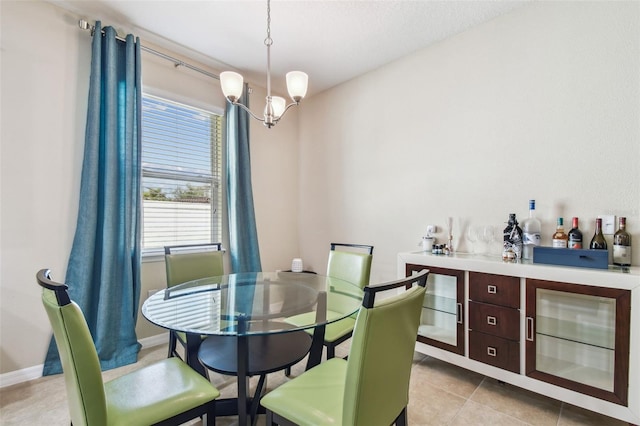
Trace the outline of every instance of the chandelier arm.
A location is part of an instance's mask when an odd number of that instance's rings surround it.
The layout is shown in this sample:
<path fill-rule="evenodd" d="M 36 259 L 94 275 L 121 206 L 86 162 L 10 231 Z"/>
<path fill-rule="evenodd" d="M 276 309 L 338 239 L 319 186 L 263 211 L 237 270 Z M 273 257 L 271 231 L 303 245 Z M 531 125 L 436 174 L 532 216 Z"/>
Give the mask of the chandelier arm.
<path fill-rule="evenodd" d="M 248 108 L 243 104 L 238 102 L 232 102 L 230 101 L 232 104 L 233 105 L 241 107 L 244 110 L 248 113 L 255 119 L 260 121 L 263 122 L 265 121 L 265 117 L 261 118 L 257 116 Z"/>
<path fill-rule="evenodd" d="M 299 102 L 291 102 L 293 103 L 288 104 L 285 108 L 281 115 L 276 119 L 273 121 L 276 122 L 276 123 L 280 121 L 280 120 L 292 106 L 296 106 L 299 105 Z"/>

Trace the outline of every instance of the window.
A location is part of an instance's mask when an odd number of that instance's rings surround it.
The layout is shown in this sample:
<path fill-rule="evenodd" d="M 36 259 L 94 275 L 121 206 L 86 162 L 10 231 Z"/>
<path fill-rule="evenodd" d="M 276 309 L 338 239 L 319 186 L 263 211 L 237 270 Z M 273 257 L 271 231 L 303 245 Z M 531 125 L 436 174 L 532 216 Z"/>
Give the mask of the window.
<path fill-rule="evenodd" d="M 143 222 L 142 242 L 143 254 L 161 254 L 165 245 L 173 245 L 218 242 L 222 239 L 221 202 L 221 152 L 222 140 L 221 131 L 222 119 L 219 115 L 200 109 L 144 94 L 142 101 L 142 166 Z"/>

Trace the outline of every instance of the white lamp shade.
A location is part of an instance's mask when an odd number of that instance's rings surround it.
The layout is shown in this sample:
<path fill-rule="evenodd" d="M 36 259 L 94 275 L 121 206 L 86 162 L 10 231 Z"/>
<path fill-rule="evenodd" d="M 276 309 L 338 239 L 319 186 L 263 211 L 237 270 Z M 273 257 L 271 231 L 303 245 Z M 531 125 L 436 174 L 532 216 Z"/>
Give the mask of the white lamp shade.
<path fill-rule="evenodd" d="M 296 103 L 303 99 L 306 95 L 308 84 L 308 76 L 306 73 L 299 71 L 291 71 L 286 74 L 287 89 L 290 96 Z"/>
<path fill-rule="evenodd" d="M 286 101 L 284 98 L 277 96 L 273 96 L 272 99 L 272 103 L 273 113 L 275 118 L 279 118 L 283 113 L 285 109 L 286 105 Z"/>
<path fill-rule="evenodd" d="M 221 86 L 224 96 L 232 102 L 237 101 L 241 97 L 243 89 L 243 78 L 241 74 L 235 72 L 229 71 L 225 71 L 220 74 L 220 80 Z"/>

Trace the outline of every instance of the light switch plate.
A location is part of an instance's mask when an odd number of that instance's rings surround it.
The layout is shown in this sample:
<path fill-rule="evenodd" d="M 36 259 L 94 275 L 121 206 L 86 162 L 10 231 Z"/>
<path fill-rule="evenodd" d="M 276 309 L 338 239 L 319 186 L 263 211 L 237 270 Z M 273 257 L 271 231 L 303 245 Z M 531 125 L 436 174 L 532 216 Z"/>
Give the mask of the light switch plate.
<path fill-rule="evenodd" d="M 603 234 L 608 235 L 613 235 L 615 232 L 615 215 L 603 215 L 599 217 L 603 218 L 602 219 L 602 230 Z"/>

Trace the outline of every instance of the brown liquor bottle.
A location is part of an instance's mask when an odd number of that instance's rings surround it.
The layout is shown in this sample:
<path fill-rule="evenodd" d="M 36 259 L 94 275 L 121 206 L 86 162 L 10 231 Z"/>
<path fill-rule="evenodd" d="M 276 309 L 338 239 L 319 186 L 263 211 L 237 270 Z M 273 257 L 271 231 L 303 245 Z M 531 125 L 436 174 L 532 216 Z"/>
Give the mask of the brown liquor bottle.
<path fill-rule="evenodd" d="M 559 217 L 557 220 L 557 228 L 555 232 L 552 237 L 552 247 L 557 248 L 567 248 L 568 236 L 564 231 L 563 222 L 563 218 Z"/>

